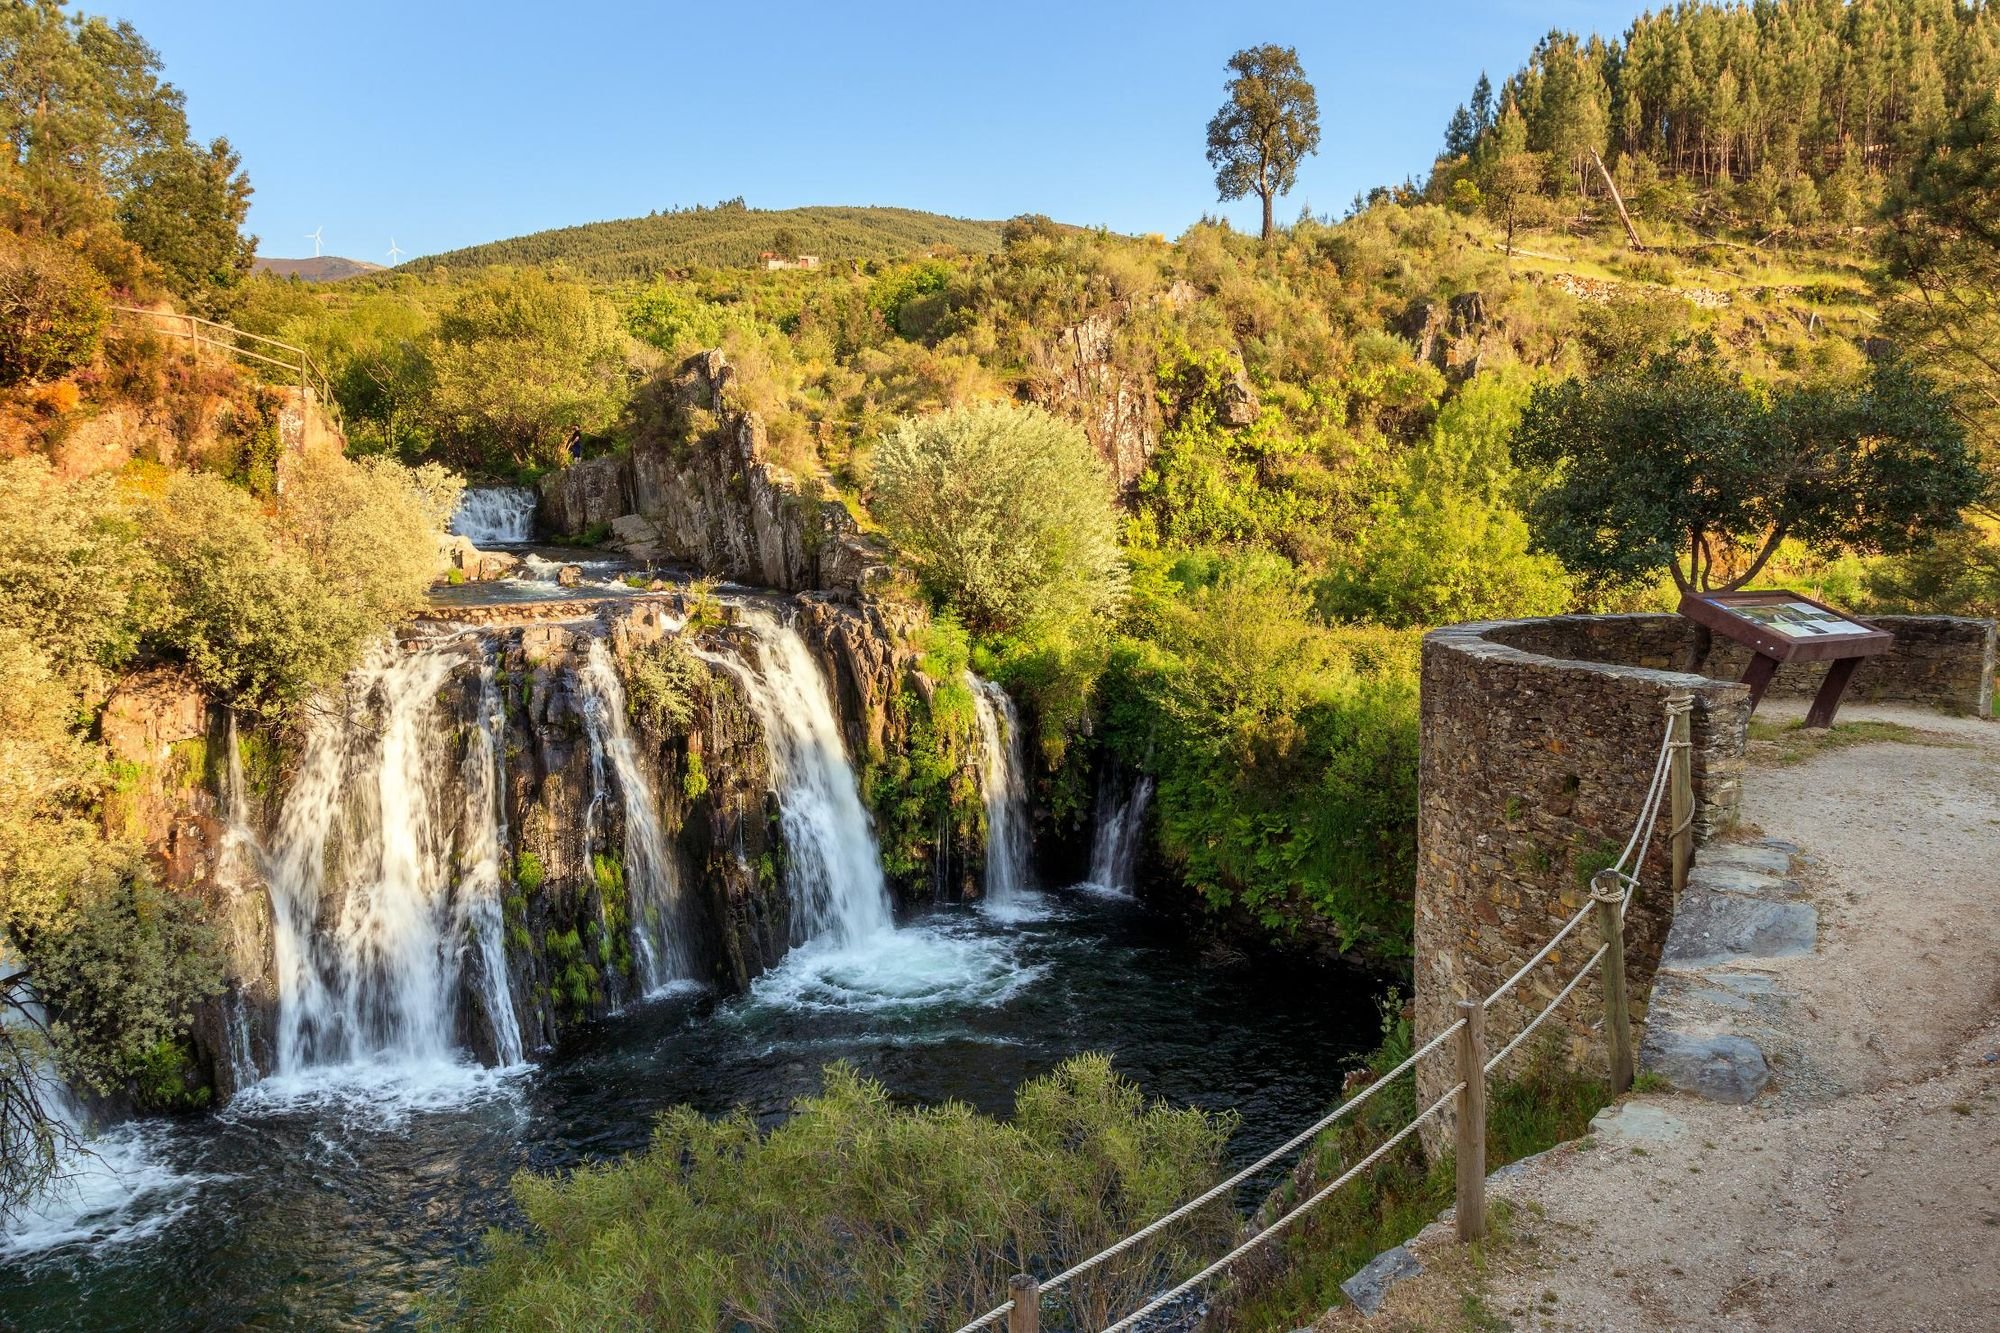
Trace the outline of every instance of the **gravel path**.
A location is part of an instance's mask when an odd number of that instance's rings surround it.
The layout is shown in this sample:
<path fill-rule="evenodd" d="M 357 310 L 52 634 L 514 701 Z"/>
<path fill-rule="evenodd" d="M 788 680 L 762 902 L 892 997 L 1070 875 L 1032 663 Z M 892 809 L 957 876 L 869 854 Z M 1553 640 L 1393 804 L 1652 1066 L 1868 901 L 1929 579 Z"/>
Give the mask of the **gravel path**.
<path fill-rule="evenodd" d="M 1793 764 L 1754 761 L 1743 804 L 1747 825 L 1803 848 L 1802 878 L 1821 921 L 1817 953 L 1765 963 L 1790 997 L 1767 1022 L 1776 1085 L 1746 1108 L 1657 1093 L 1629 1098 L 1599 1134 L 1544 1155 L 1490 1191 L 1509 1211 L 1502 1238 L 1475 1257 L 1435 1225 L 1413 1244 L 1428 1271 L 1392 1289 L 1381 1314 L 1369 1321 L 1345 1307 L 1322 1319 L 1319 1329 L 1859 1330 L 2000 1330 L 2000 725 L 1886 708 L 1853 707 L 1841 719 L 1894 721 L 1924 730 L 1926 743 L 1886 742 L 1828 750 Z"/>

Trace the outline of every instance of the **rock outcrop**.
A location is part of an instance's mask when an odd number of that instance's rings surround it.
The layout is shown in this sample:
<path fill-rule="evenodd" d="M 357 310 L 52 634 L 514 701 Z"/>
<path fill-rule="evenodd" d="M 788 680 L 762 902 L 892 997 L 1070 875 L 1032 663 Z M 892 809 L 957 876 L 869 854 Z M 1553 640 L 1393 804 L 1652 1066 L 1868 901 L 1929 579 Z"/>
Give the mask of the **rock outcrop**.
<path fill-rule="evenodd" d="M 795 477 L 768 458 L 766 430 L 757 415 L 737 405 L 731 392 L 736 374 L 718 351 L 694 357 L 643 392 L 637 410 L 641 434 L 629 453 L 583 461 L 543 479 L 541 522 L 557 534 L 580 535 L 594 528 L 607 530 L 614 542 L 637 559 L 679 561 L 708 573 L 786 591 L 868 588 L 884 570 L 882 557 L 819 476 Z"/>

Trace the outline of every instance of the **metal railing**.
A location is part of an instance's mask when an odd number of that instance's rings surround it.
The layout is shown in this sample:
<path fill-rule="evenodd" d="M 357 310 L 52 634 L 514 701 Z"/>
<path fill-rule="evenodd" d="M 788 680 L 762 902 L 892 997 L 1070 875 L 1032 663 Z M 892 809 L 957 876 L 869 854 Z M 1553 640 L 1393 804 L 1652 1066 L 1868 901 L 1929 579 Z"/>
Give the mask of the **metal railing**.
<path fill-rule="evenodd" d="M 286 379 L 295 384 L 302 394 L 338 421 L 339 408 L 323 370 L 305 348 L 196 315 L 135 306 L 113 305 L 114 313 L 155 332 L 212 348 L 257 365 L 284 371 Z"/>
<path fill-rule="evenodd" d="M 1453 1044 L 1455 1083 L 1354 1165 L 1228 1253 L 1104 1329 L 1102 1333 L 1126 1333 L 1267 1242 L 1361 1174 L 1448 1106 L 1455 1106 L 1456 1232 L 1461 1243 L 1480 1239 L 1486 1233 L 1486 1098 L 1488 1077 L 1602 965 L 1604 1028 L 1611 1093 L 1618 1096 L 1632 1087 L 1634 1068 L 1625 967 L 1624 916 L 1636 893 L 1662 805 L 1670 807 L 1669 862 L 1674 901 L 1684 888 L 1692 853 L 1693 824 L 1691 694 L 1676 693 L 1665 700 L 1666 725 L 1652 774 L 1630 836 L 1616 863 L 1592 875 L 1590 897 L 1520 969 L 1483 999 L 1459 1001 L 1456 1019 L 1401 1062 L 1286 1143 L 1139 1230 L 1044 1281 L 1023 1273 L 1009 1278 L 1009 1300 L 961 1327 L 956 1333 L 974 1333 L 1005 1317 L 1007 1333 L 1040 1333 L 1042 1298 L 1215 1200 L 1298 1149 L 1361 1106 L 1449 1042 Z M 1552 956 L 1559 945 L 1594 915 L 1599 942 L 1594 952 L 1509 1042 L 1488 1056 L 1485 1019 L 1489 1010 Z"/>

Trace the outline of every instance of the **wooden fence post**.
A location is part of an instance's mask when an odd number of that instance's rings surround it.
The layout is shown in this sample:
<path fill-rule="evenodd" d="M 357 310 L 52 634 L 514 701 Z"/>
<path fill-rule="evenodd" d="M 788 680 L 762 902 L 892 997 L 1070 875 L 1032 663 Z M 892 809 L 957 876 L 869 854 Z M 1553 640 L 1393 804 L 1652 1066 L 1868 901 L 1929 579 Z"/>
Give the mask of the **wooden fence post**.
<path fill-rule="evenodd" d="M 1459 1032 L 1457 1046 L 1459 1079 L 1464 1085 L 1458 1096 L 1456 1120 L 1456 1228 L 1461 1243 L 1481 1239 L 1486 1233 L 1485 1182 L 1486 1111 L 1484 1005 L 1478 1001 L 1459 1001 L 1457 1008 L 1464 1025 Z"/>
<path fill-rule="evenodd" d="M 1633 1084 L 1634 1068 L 1625 973 L 1623 930 L 1624 887 L 1615 868 L 1597 871 L 1592 880 L 1592 897 L 1596 904 L 1601 937 L 1606 946 L 1602 971 L 1604 1016 L 1611 1094 L 1615 1096 L 1625 1093 Z"/>
<path fill-rule="evenodd" d="M 1009 1294 L 1012 1304 L 1008 1317 L 1008 1333 L 1040 1333 L 1040 1290 L 1038 1280 L 1029 1274 L 1016 1274 L 1009 1279 Z"/>
<path fill-rule="evenodd" d="M 1677 907 L 1686 883 L 1693 853 L 1693 806 L 1691 720 L 1693 696 L 1690 692 L 1670 696 L 1668 703 L 1671 710 L 1669 766 L 1671 835 L 1672 902 Z"/>

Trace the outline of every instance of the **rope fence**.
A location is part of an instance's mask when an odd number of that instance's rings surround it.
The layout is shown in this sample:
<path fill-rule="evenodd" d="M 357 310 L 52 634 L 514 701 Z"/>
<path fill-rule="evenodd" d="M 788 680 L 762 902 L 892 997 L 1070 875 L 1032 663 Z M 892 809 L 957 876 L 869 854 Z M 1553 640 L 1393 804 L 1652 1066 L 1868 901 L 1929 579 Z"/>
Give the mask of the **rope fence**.
<path fill-rule="evenodd" d="M 1667 697 L 1662 741 L 1632 830 L 1615 863 L 1592 874 L 1589 897 L 1516 972 L 1483 999 L 1458 1003 L 1459 1016 L 1393 1068 L 1283 1144 L 1153 1222 L 1044 1281 L 1021 1273 L 1009 1280 L 1010 1299 L 959 1328 L 956 1333 L 977 1333 L 1005 1317 L 1008 1333 L 1039 1333 L 1042 1298 L 1194 1213 L 1301 1148 L 1450 1043 L 1456 1047 L 1458 1081 L 1353 1166 L 1213 1263 L 1103 1329 L 1102 1333 L 1125 1333 L 1230 1267 L 1360 1175 L 1447 1107 L 1456 1107 L 1457 1232 L 1461 1241 L 1478 1240 L 1485 1232 L 1485 1098 L 1487 1078 L 1549 1018 L 1596 969 L 1604 970 L 1604 1026 L 1612 1094 L 1623 1094 L 1633 1083 L 1633 1062 L 1625 968 L 1624 917 L 1637 892 L 1663 805 L 1670 808 L 1670 862 L 1673 897 L 1677 902 L 1691 859 L 1693 825 L 1691 720 L 1694 696 L 1682 693 Z M 1593 915 L 1598 920 L 1600 944 L 1529 1021 L 1490 1057 L 1486 1054 L 1485 1019 L 1489 1010 L 1553 957 L 1557 949 Z"/>

